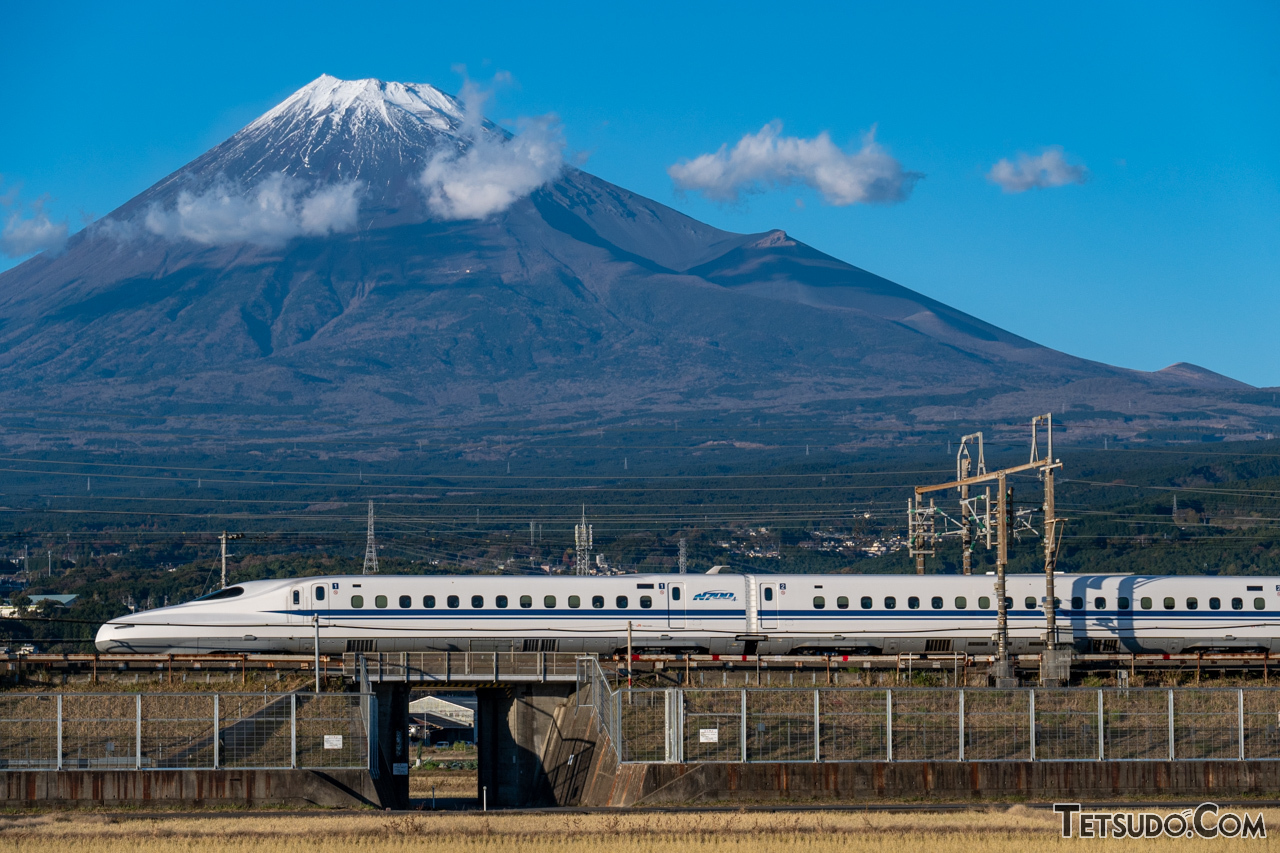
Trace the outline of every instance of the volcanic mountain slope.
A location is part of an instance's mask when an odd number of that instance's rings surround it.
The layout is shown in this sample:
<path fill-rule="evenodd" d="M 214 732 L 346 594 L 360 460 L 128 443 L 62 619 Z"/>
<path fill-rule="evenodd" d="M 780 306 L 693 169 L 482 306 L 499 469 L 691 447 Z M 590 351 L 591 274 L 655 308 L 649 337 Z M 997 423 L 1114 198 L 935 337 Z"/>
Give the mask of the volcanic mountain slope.
<path fill-rule="evenodd" d="M 1200 410 L 1229 400 L 1239 384 L 1187 364 L 1149 375 L 1090 362 L 1048 349 L 806 246 L 780 231 L 745 236 L 722 231 L 572 167 L 499 212 L 481 219 L 443 220 L 429 203 L 419 177 L 435 157 L 510 138 L 490 122 L 470 122 L 459 101 L 429 86 L 321 77 L 233 136 L 72 238 L 64 252 L 43 254 L 0 276 L 0 400 L 11 406 L 164 415 L 197 412 L 229 417 L 248 413 L 295 417 L 298 431 L 404 431 L 425 425 L 468 426 L 490 422 L 643 418 L 679 412 L 863 412 L 863 424 L 947 421 L 952 401 L 968 394 L 984 408 L 968 416 L 1014 417 L 1063 405 L 1168 412 Z M 312 201 L 322 216 L 345 201 L 353 211 L 348 226 L 308 225 Z M 234 239 L 240 220 L 286 223 L 269 239 Z M 1216 417 L 1247 429 L 1248 407 Z M 180 218 L 203 204 L 205 219 L 193 224 Z"/>

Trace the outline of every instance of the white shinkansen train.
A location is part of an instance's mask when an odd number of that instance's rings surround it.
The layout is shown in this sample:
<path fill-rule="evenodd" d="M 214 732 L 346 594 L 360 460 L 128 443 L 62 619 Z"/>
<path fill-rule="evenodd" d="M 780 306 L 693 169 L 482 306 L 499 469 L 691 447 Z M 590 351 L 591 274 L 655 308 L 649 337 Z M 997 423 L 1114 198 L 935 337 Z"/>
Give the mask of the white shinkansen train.
<path fill-rule="evenodd" d="M 98 650 L 111 653 L 312 652 L 318 627 L 320 651 L 550 651 L 610 653 L 626 649 L 629 625 L 635 650 L 732 654 L 953 652 L 992 653 L 998 621 L 992 575 L 728 575 L 708 574 L 591 577 L 457 576 L 342 576 L 244 582 L 187 603 L 132 614 L 105 623 L 95 637 Z M 1280 650 L 1280 578 L 1098 575 L 1056 575 L 1058 639 L 1083 651 L 1176 653 L 1191 650 Z M 1033 653 L 1044 646 L 1043 575 L 1009 575 L 1007 585 L 1010 652 Z"/>

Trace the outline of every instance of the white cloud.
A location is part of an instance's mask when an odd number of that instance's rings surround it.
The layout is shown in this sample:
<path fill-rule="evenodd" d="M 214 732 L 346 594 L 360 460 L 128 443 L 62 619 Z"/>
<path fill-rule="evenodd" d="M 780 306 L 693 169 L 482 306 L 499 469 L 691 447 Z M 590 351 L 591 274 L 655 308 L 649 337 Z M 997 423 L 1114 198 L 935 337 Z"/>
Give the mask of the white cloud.
<path fill-rule="evenodd" d="M 906 200 L 922 174 L 907 171 L 875 141 L 875 128 L 864 136 L 861 149 L 850 154 L 835 145 L 826 131 L 811 139 L 781 136 L 782 124 L 776 120 L 762 128 L 758 133 L 746 135 L 731 149 L 725 144 L 716 152 L 672 165 L 668 172 L 679 191 L 699 191 L 710 200 L 736 203 L 744 193 L 764 192 L 767 188 L 803 184 L 819 192 L 827 204 L 841 206 L 863 203 L 894 203 Z"/>
<path fill-rule="evenodd" d="M 558 119 L 552 115 L 521 121 L 519 135 L 508 138 L 501 129 L 485 122 L 482 113 L 487 94 L 467 80 L 464 84 L 461 99 L 464 104 L 464 122 L 459 132 L 464 142 L 459 149 L 436 153 L 419 178 L 433 216 L 448 220 L 482 219 L 505 210 L 518 200 L 559 176 L 564 168 L 565 141 Z"/>
<path fill-rule="evenodd" d="M 0 234 L 0 253 L 12 258 L 22 257 L 44 251 L 60 249 L 65 243 L 69 232 L 69 226 L 66 220 L 54 222 L 44 209 L 45 199 L 38 199 L 29 205 L 29 210 L 25 210 L 14 189 L 0 199 L 0 205 L 10 210 Z"/>
<path fill-rule="evenodd" d="M 1049 188 L 1084 183 L 1088 177 L 1088 171 L 1083 164 L 1068 163 L 1061 146 L 1050 146 L 1043 149 L 1040 154 L 1032 156 L 1021 152 L 1017 155 L 1016 162 L 1004 158 L 995 163 L 986 176 L 989 181 L 1000 186 L 1005 193 L 1016 194 L 1032 189 Z"/>
<path fill-rule="evenodd" d="M 352 230 L 356 227 L 361 184 L 349 182 L 319 187 L 307 192 L 301 181 L 282 174 L 273 174 L 248 191 L 225 180 L 198 194 L 182 191 L 171 209 L 154 206 L 147 211 L 144 219 L 146 230 L 169 239 L 182 238 L 207 245 L 242 243 L 277 246 L 299 236 L 317 236 Z"/>

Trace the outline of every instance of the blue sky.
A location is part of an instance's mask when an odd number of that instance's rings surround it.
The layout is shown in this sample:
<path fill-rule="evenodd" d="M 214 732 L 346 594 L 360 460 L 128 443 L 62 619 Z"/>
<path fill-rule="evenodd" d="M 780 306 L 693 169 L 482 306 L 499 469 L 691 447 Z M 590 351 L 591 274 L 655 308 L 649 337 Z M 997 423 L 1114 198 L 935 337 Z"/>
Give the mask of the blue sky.
<path fill-rule="evenodd" d="M 1045 344 L 1094 359 L 1145 370 L 1187 360 L 1257 385 L 1280 385 L 1280 10 L 1275 3 L 1189 4 L 725 4 L 333 3 L 290 4 L 8 4 L 0 14 L 7 37 L 0 58 L 0 171 L 6 219 L 46 196 L 49 215 L 78 227 L 84 215 L 102 215 L 218 142 L 321 73 L 431 83 L 451 92 L 460 89 L 459 63 L 481 82 L 504 70 L 515 82 L 497 86 L 486 112 L 498 122 L 555 112 L 587 170 L 725 229 L 748 232 L 782 228 L 808 244 Z M 775 120 L 785 135 L 809 139 L 824 131 L 848 153 L 858 150 L 868 129 L 903 169 L 925 175 L 901 203 L 829 204 L 816 190 L 797 185 L 744 196 L 736 205 L 676 191 L 667 168 L 756 133 Z M 1010 193 L 987 179 L 994 163 L 1060 145 L 1066 162 L 1087 168 L 1087 181 Z"/>

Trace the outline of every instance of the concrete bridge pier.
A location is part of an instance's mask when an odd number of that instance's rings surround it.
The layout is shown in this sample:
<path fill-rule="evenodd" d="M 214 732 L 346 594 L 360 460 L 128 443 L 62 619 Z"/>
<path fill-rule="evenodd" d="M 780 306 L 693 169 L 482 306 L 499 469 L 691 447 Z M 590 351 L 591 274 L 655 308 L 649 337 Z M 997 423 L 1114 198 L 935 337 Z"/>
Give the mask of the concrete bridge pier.
<path fill-rule="evenodd" d="M 381 806 L 390 809 L 406 809 L 410 807 L 409 786 L 409 684 L 402 683 L 376 683 L 369 686 L 371 692 L 370 729 L 371 733 L 370 772 Z"/>

